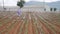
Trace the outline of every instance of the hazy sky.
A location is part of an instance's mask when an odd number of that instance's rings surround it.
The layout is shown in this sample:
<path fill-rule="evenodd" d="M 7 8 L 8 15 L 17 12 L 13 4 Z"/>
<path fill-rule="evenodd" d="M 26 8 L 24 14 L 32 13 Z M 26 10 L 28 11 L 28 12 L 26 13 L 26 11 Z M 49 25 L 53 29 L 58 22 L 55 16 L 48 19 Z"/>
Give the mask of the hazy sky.
<path fill-rule="evenodd" d="M 7 6 L 16 6 L 16 4 L 18 0 L 4 0 L 4 5 Z M 45 2 L 43 1 L 47 2 L 51 2 L 60 1 L 60 0 L 25 0 L 27 2 L 32 1 L 36 1 Z M 0 5 L 3 5 L 3 0 L 0 0 Z"/>
<path fill-rule="evenodd" d="M 36 1 L 45 2 L 43 1 L 47 2 L 51 2 L 60 1 L 58 0 L 24 0 L 28 2 L 29 1 Z"/>

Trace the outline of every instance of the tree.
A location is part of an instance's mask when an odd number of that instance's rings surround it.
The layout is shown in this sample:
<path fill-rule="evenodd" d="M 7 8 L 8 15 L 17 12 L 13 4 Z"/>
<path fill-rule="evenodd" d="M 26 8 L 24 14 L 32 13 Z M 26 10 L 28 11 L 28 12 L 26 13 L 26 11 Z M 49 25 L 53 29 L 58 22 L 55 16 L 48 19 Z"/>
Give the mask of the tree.
<path fill-rule="evenodd" d="M 54 8 L 54 11 L 58 10 L 56 9 L 58 8 Z"/>
<path fill-rule="evenodd" d="M 24 6 L 25 2 L 24 0 L 21 0 L 17 2 L 17 6 L 19 6 L 21 8 Z"/>
<path fill-rule="evenodd" d="M 44 11 L 46 11 L 46 8 L 44 8 Z"/>
<path fill-rule="evenodd" d="M 25 2 L 24 0 L 21 0 L 17 2 L 17 6 L 21 7 L 20 8 L 17 12 L 20 17 L 21 12 L 21 8 L 24 6 Z"/>
<path fill-rule="evenodd" d="M 50 10 L 51 12 L 53 8 L 50 8 Z"/>

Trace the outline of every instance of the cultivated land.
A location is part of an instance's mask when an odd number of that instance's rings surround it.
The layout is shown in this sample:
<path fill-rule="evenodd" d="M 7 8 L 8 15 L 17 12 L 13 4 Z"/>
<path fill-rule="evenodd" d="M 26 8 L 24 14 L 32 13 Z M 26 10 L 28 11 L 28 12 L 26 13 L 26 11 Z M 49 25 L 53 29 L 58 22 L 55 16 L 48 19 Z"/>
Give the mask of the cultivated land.
<path fill-rule="evenodd" d="M 19 16 L 18 17 L 17 12 L 11 11 L 13 12 L 9 12 L 5 11 L 5 12 L 0 11 L 0 34 L 60 34 L 60 13 L 52 12 L 21 12 L 23 13 Z"/>

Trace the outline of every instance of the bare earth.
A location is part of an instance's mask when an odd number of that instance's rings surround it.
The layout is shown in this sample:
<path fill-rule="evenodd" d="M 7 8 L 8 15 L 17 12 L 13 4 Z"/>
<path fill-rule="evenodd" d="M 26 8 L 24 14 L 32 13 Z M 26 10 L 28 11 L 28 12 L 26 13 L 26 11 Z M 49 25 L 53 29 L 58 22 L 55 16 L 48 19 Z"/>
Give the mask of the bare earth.
<path fill-rule="evenodd" d="M 17 12 L 12 11 L 14 12 L 1 12 L 0 10 L 0 34 L 60 34 L 60 13 L 50 12 L 21 12 L 23 13 L 19 16 L 18 17 Z"/>

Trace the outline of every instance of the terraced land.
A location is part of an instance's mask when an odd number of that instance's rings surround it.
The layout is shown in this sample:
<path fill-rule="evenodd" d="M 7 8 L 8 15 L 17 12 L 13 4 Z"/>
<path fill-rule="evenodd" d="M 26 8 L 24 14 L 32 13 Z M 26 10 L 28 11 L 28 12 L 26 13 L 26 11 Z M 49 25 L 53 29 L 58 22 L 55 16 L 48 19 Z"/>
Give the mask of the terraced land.
<path fill-rule="evenodd" d="M 60 13 L 50 12 L 22 12 L 19 17 L 17 14 L 17 12 L 11 11 L 13 12 L 9 12 L 5 11 L 5 12 L 0 11 L 0 34 L 60 34 Z"/>

